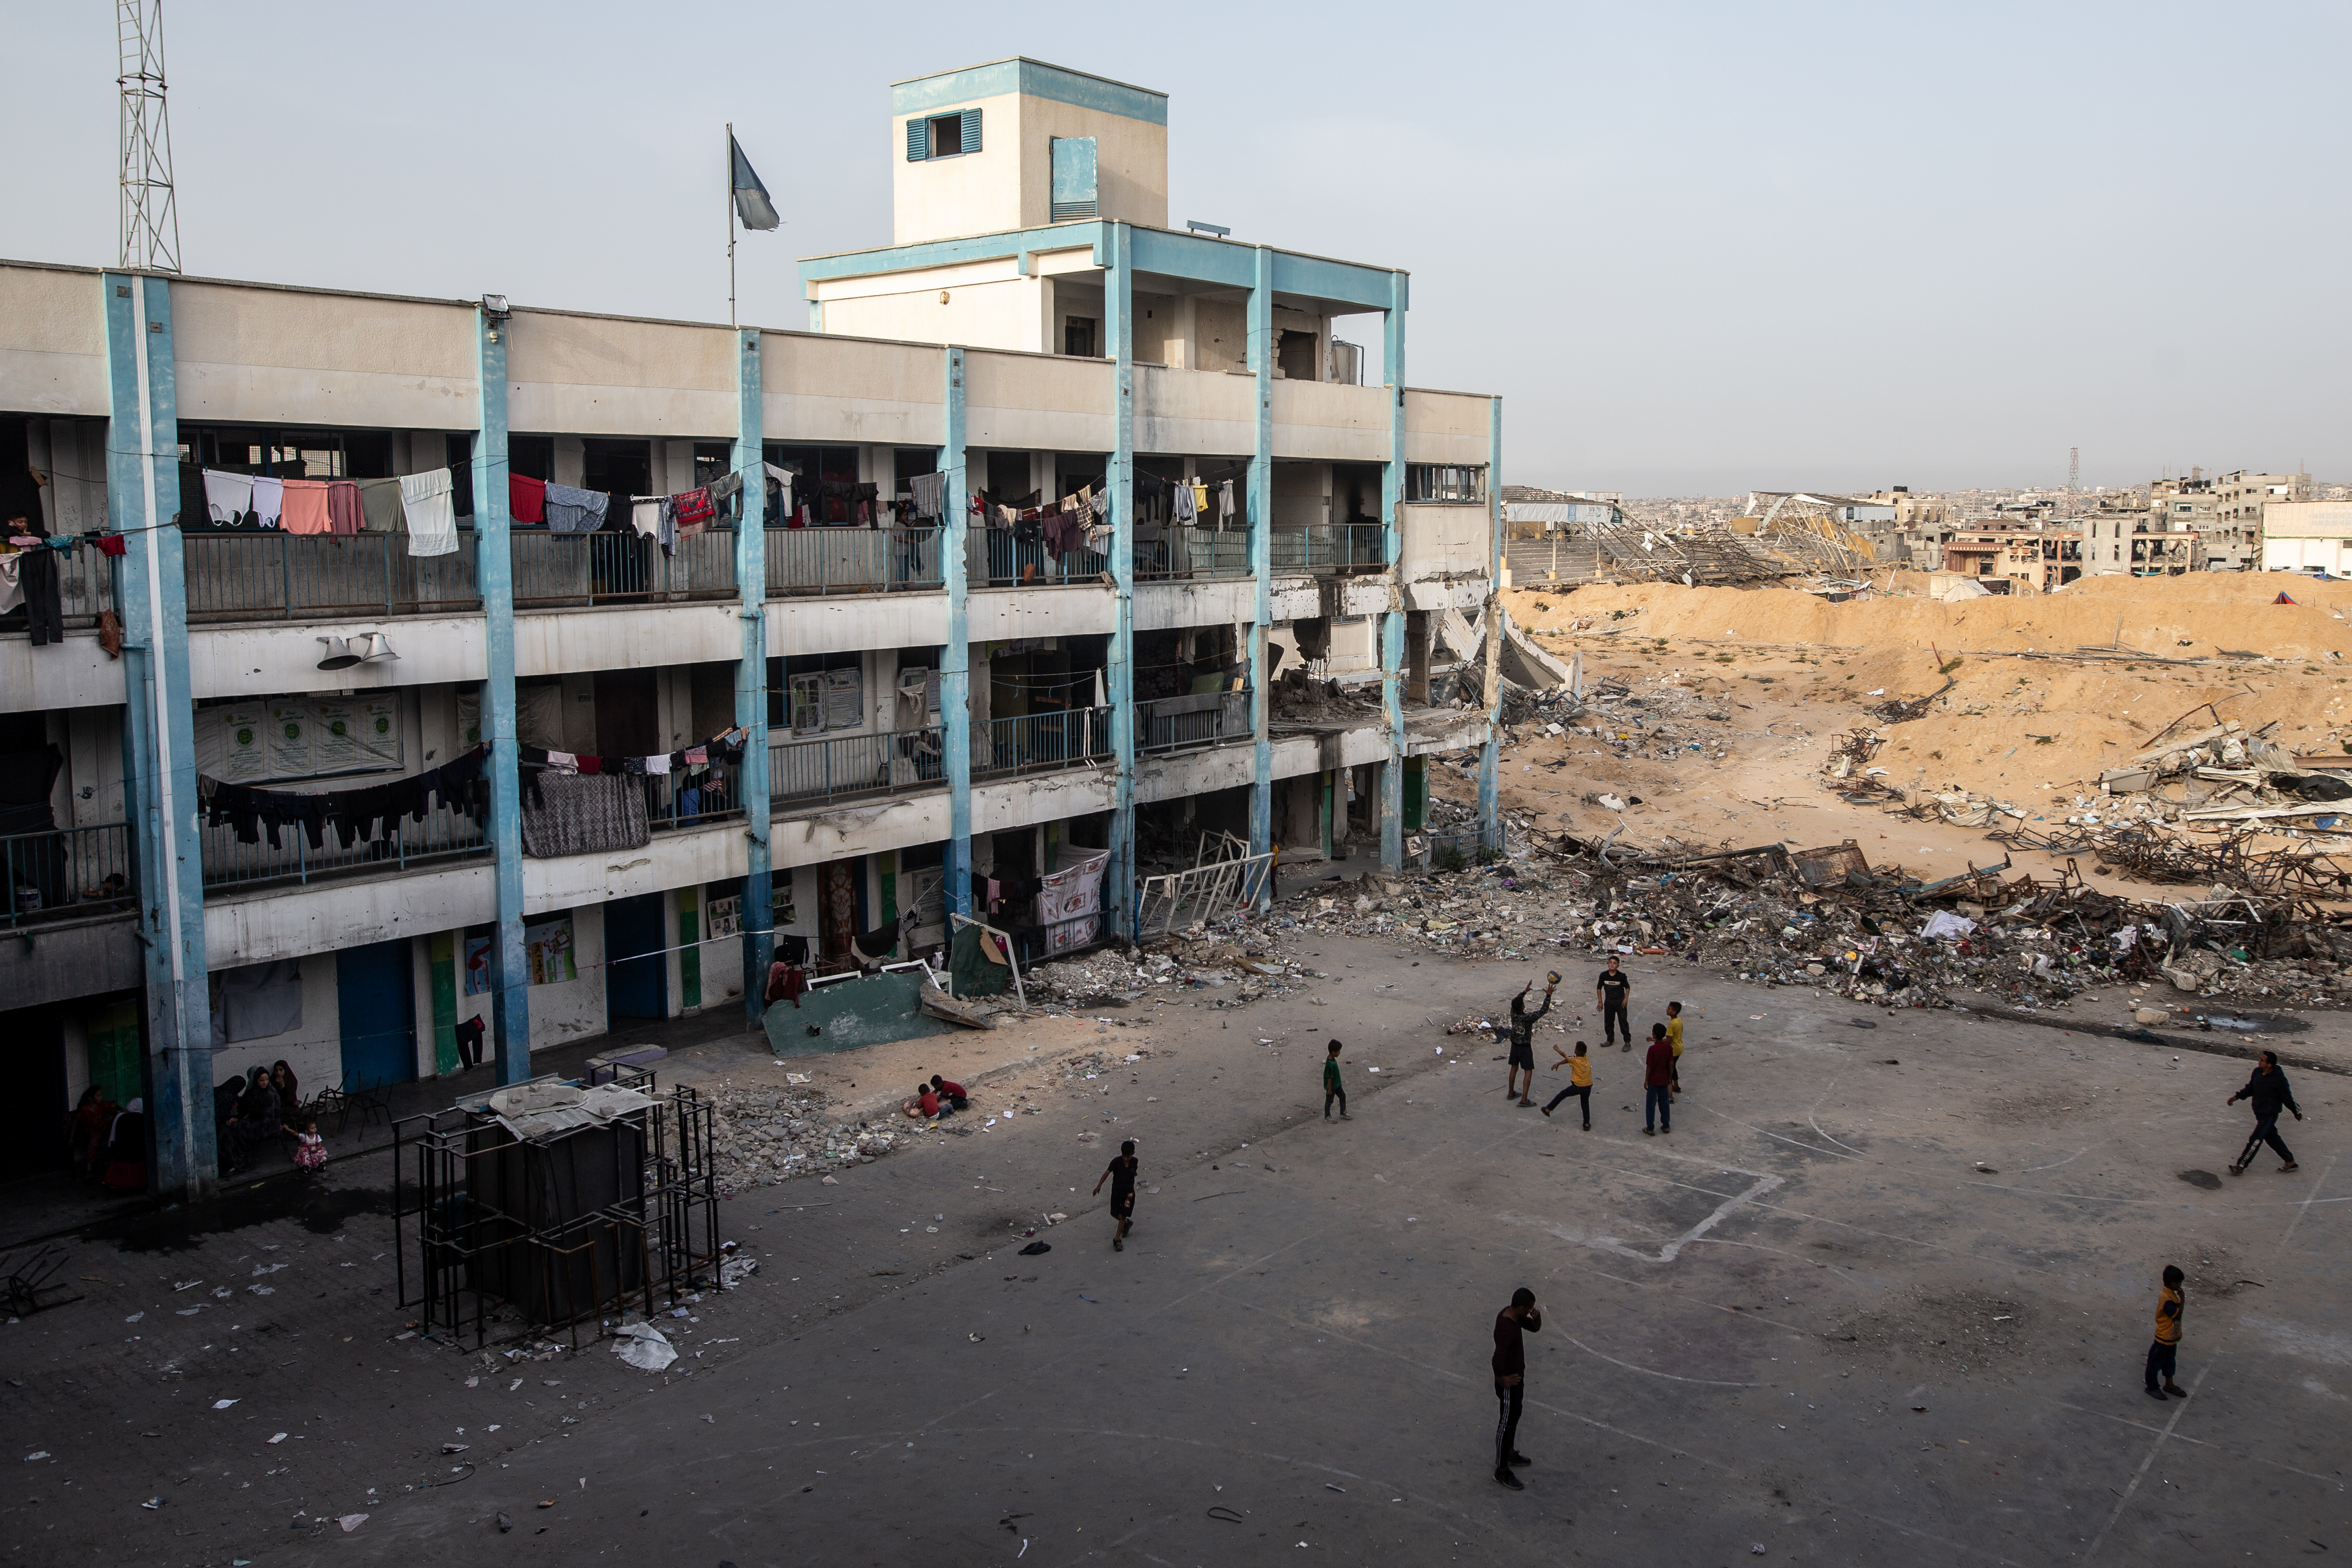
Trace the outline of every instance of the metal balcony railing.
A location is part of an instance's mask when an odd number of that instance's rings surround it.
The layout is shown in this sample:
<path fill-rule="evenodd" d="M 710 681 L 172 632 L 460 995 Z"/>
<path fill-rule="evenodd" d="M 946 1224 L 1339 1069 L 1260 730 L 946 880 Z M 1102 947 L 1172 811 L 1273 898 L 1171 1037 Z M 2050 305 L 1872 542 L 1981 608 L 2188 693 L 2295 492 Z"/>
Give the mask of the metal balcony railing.
<path fill-rule="evenodd" d="M 821 800 L 943 784 L 947 777 L 944 727 L 931 727 L 919 729 L 771 743 L 771 800 L 778 803 Z"/>
<path fill-rule="evenodd" d="M 1108 564 L 1104 553 L 1081 548 L 1055 558 L 1042 541 L 1023 541 L 1008 529 L 972 528 L 967 534 L 967 568 L 970 585 L 995 587 L 1100 584 Z"/>
<path fill-rule="evenodd" d="M 734 531 L 714 528 L 676 542 L 674 556 L 665 556 L 655 541 L 631 532 L 603 530 L 580 536 L 521 528 L 511 534 L 515 604 L 520 608 L 642 603 L 731 598 L 737 593 Z"/>
<path fill-rule="evenodd" d="M 204 880 L 206 889 L 238 887 L 288 880 L 300 884 L 329 874 L 401 870 L 489 852 L 484 828 L 468 815 L 437 807 L 421 823 L 403 817 L 373 839 L 358 839 L 346 846 L 334 827 L 325 830 L 320 846 L 313 848 L 301 826 L 280 824 L 278 847 L 271 847 L 266 833 L 254 844 L 240 843 L 232 827 L 205 824 L 200 830 Z"/>
<path fill-rule="evenodd" d="M 1379 524 L 1317 524 L 1297 528 L 1276 528 L 1270 538 L 1271 569 L 1276 571 L 1337 571 L 1346 570 L 1376 570 L 1384 566 L 1384 528 Z"/>
<path fill-rule="evenodd" d="M 972 773 L 975 778 L 1006 776 L 1058 769 L 1111 758 L 1110 709 L 1103 706 L 992 719 L 972 727 Z"/>
<path fill-rule="evenodd" d="M 771 527 L 766 529 L 766 586 L 771 596 L 934 590 L 943 587 L 942 535 L 935 528 L 792 528 Z"/>
<path fill-rule="evenodd" d="M 411 557 L 405 535 L 298 536 L 273 530 L 241 534 L 185 533 L 183 539 L 188 619 L 191 622 L 288 620 L 336 616 L 467 612 L 480 609 L 473 533 L 461 529 L 457 552 L 435 557 Z"/>
<path fill-rule="evenodd" d="M 1139 752 L 1161 751 L 1255 738 L 1250 718 L 1250 692 L 1246 689 L 1153 699 L 1137 705 L 1136 748 Z"/>
<path fill-rule="evenodd" d="M 118 823 L 0 836 L 0 871 L 7 894 L 5 914 L 0 924 L 12 930 L 40 921 L 70 918 L 132 908 L 137 894 L 129 825 Z"/>
<path fill-rule="evenodd" d="M 1185 527 L 1166 528 L 1165 538 L 1136 542 L 1136 579 L 1140 581 L 1182 580 L 1245 578 L 1251 575 L 1250 534 L 1242 530 L 1227 531 Z"/>
<path fill-rule="evenodd" d="M 656 831 L 691 828 L 733 818 L 740 813 L 740 765 L 715 763 L 699 774 L 676 773 L 645 778 L 649 827 Z"/>

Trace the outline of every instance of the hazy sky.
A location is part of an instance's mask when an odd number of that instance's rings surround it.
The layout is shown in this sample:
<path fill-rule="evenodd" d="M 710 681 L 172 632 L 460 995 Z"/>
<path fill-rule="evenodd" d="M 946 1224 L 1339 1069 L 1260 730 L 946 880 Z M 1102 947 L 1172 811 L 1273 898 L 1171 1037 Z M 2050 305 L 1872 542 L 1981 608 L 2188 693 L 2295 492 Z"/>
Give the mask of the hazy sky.
<path fill-rule="evenodd" d="M 889 241 L 889 81 L 1020 52 L 1170 92 L 1171 216 L 1229 224 L 1237 237 L 1411 270 L 1410 383 L 1505 396 L 1506 481 L 1662 494 L 2060 483 L 2076 444 L 2085 484 L 2131 484 L 2163 470 L 2294 467 L 2352 480 L 2352 426 L 2345 420 L 2352 124 L 2340 101 L 2352 7 L 2337 5 L 1420 5 L 1119 7 L 415 3 L 359 6 L 172 0 L 165 14 L 184 268 L 197 274 L 724 320 L 723 123 L 731 120 L 787 222 L 740 247 L 744 320 L 800 329 L 795 258 Z M 0 256 L 89 264 L 115 260 L 114 8 L 101 0 L 0 0 L 0 45 L 12 64 Z"/>

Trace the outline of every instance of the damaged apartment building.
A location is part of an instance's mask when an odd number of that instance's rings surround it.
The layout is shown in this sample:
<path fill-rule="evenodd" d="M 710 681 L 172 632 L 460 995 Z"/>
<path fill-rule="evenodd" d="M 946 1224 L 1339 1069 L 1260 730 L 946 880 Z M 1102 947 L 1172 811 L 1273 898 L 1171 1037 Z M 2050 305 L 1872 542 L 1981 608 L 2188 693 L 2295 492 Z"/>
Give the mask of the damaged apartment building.
<path fill-rule="evenodd" d="M 953 914 L 985 917 L 1034 958 L 1131 932 L 1139 878 L 1191 862 L 1202 838 L 1401 863 L 1431 751 L 1480 749 L 1492 801 L 1493 739 L 1483 712 L 1426 706 L 1432 627 L 1450 612 L 1475 617 L 1495 574 L 1498 402 L 1405 386 L 1405 274 L 1169 225 L 1165 95 L 1020 58 L 898 83 L 889 126 L 894 243 L 801 262 L 806 319 L 763 329 L 593 315 L 489 295 L 464 302 L 23 262 L 0 263 L 0 511 L 14 521 L 0 562 L 0 846 L 11 883 L 0 977 L 21 1162 L 50 1160 L 59 1115 L 89 1084 L 148 1110 L 151 1187 L 178 1197 L 215 1181 L 214 1085 L 247 1066 L 286 1060 L 306 1085 L 357 1092 L 462 1070 L 478 1048 L 503 1082 L 530 1076 L 530 1051 L 715 1007 L 756 1016 L 771 957 L 854 966 L 853 941 L 896 925 L 901 956 L 947 941 Z M 1286 718 L 1270 700 L 1305 676 L 1374 693 Z M 1100 880 L 1040 906 L 1040 879 L 1076 867 Z M 1380 342 L 1361 355 L 1332 326 L 1371 317 Z"/>

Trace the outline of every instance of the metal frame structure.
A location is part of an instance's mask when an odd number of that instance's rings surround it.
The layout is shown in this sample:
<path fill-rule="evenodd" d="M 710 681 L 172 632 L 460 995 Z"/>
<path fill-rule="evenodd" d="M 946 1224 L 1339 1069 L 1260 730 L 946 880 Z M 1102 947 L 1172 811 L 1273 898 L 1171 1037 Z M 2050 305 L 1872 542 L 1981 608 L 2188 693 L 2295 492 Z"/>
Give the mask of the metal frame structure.
<path fill-rule="evenodd" d="M 481 1103 L 401 1119 L 394 1126 L 395 1256 L 399 1306 L 418 1308 L 420 1329 L 482 1345 L 509 1322 L 497 1309 L 515 1308 L 520 1333 L 568 1328 L 576 1349 L 582 1322 L 640 1300 L 646 1315 L 719 1280 L 713 1106 L 688 1085 L 655 1094 L 653 1074 L 625 1067 L 615 1080 L 653 1098 L 654 1103 L 601 1124 L 536 1140 L 520 1140 Z M 605 1181 L 611 1199 L 571 1213 L 551 1213 L 562 1196 Z M 600 1150 L 583 1134 L 610 1131 Z M 412 1295 L 410 1245 L 416 1248 Z"/>
<path fill-rule="evenodd" d="M 119 266 L 127 270 L 180 272 L 180 246 L 169 132 L 162 26 L 162 0 L 118 0 L 120 120 Z"/>
<path fill-rule="evenodd" d="M 1202 836 L 1193 868 L 1143 879 L 1137 904 L 1138 940 L 1151 937 L 1156 917 L 1159 936 L 1173 935 L 1179 914 L 1189 912 L 1186 926 L 1204 925 L 1231 912 L 1254 909 L 1270 884 L 1274 852 L 1248 853 L 1249 842 L 1227 832 Z"/>

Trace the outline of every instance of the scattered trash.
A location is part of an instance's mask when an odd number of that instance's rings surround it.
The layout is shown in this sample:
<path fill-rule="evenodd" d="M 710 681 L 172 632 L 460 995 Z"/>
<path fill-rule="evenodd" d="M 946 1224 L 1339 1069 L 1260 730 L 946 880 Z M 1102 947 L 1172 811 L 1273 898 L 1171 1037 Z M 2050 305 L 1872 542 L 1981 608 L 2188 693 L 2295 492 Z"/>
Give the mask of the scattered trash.
<path fill-rule="evenodd" d="M 342 1531 L 347 1533 L 353 1531 L 370 1517 L 368 1513 L 361 1512 L 340 1516 L 337 1521 Z"/>
<path fill-rule="evenodd" d="M 1019 1249 L 1019 1256 L 1033 1256 L 1046 1253 L 1052 1249 L 1050 1244 L 1039 1239 Z"/>
<path fill-rule="evenodd" d="M 738 1256 L 725 1259 L 720 1265 L 719 1284 L 722 1289 L 732 1289 L 759 1271 L 760 1264 L 756 1259 Z"/>
<path fill-rule="evenodd" d="M 165 1499 L 160 1496 L 151 1498 L 141 1504 L 142 1508 L 152 1511 L 160 1510 L 165 1506 Z"/>
<path fill-rule="evenodd" d="M 226 1410 L 239 1402 L 237 1398 L 222 1398 L 215 1401 L 211 1408 L 217 1410 Z"/>
<path fill-rule="evenodd" d="M 26 1455 L 23 1462 L 30 1463 L 47 1458 L 51 1457 L 49 1451 L 44 1450 L 38 1450 Z"/>
<path fill-rule="evenodd" d="M 661 1332 L 646 1323 L 625 1323 L 615 1332 L 614 1353 L 629 1365 L 646 1372 L 662 1372 L 677 1360 L 677 1353 Z"/>
<path fill-rule="evenodd" d="M 278 1432 L 265 1440 L 268 1445 L 276 1445 L 284 1442 L 289 1435 L 285 1432 Z"/>

